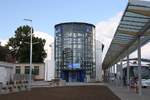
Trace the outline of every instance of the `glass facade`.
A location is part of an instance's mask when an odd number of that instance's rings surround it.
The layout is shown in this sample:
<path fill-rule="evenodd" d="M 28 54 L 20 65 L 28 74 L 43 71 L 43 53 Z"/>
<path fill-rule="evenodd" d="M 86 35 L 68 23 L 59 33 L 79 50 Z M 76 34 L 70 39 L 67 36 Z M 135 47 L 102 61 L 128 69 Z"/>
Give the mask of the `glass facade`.
<path fill-rule="evenodd" d="M 95 26 L 91 24 L 85 23 L 69 22 L 71 23 L 63 23 L 55 25 L 55 63 L 56 73 L 56 77 L 64 79 L 67 81 L 85 81 L 86 77 L 95 78 Z"/>

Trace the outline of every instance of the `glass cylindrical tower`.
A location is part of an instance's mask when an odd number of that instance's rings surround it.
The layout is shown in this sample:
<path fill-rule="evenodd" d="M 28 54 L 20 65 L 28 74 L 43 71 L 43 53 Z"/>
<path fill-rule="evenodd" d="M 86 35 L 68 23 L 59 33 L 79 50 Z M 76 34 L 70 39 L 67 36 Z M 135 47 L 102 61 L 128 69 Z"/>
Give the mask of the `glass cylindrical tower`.
<path fill-rule="evenodd" d="M 77 22 L 69 22 L 67 23 L 62 23 L 55 25 L 55 62 L 56 76 L 59 78 L 61 78 L 67 81 L 78 81 L 82 82 L 91 78 L 95 78 L 95 27 L 93 24 Z"/>

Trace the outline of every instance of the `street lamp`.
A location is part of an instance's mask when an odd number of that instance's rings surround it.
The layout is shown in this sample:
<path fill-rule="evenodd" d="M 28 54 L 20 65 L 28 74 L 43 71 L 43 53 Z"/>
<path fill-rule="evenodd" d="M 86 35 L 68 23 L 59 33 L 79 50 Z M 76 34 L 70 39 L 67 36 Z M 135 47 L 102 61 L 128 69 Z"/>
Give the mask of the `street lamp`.
<path fill-rule="evenodd" d="M 32 25 L 31 26 L 30 33 L 31 31 L 30 38 L 30 65 L 29 76 L 28 89 L 29 90 L 31 90 L 31 86 L 32 76 Z M 32 20 L 30 19 L 23 19 L 26 21 L 30 22 L 32 24 Z"/>

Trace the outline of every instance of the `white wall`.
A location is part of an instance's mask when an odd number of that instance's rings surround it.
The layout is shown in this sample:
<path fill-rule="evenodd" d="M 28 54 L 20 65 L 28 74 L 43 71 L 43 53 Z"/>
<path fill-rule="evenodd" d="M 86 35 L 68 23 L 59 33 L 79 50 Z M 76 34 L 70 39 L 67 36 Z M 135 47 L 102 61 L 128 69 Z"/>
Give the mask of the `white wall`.
<path fill-rule="evenodd" d="M 55 72 L 54 61 L 54 44 L 53 42 L 50 46 L 51 50 L 51 58 L 50 58 L 46 60 L 45 61 L 45 80 L 48 81 L 52 79 L 54 79 L 55 74 L 54 76 Z"/>
<path fill-rule="evenodd" d="M 6 84 L 6 82 L 11 80 L 12 78 L 13 80 L 14 70 L 13 72 L 14 68 L 14 64 L 2 62 L 0 62 L 0 82 L 3 82 L 1 83 Z"/>
<path fill-rule="evenodd" d="M 96 40 L 96 81 L 102 81 L 102 43 L 100 41 Z"/>

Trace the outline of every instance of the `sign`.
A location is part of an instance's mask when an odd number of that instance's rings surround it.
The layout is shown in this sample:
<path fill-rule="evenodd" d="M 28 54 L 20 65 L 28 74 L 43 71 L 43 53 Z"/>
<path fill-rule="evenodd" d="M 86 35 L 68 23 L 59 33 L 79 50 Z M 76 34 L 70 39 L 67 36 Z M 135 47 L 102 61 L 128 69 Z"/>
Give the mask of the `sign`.
<path fill-rule="evenodd" d="M 80 63 L 77 63 L 73 64 L 69 64 L 68 67 L 71 68 L 80 68 Z"/>

